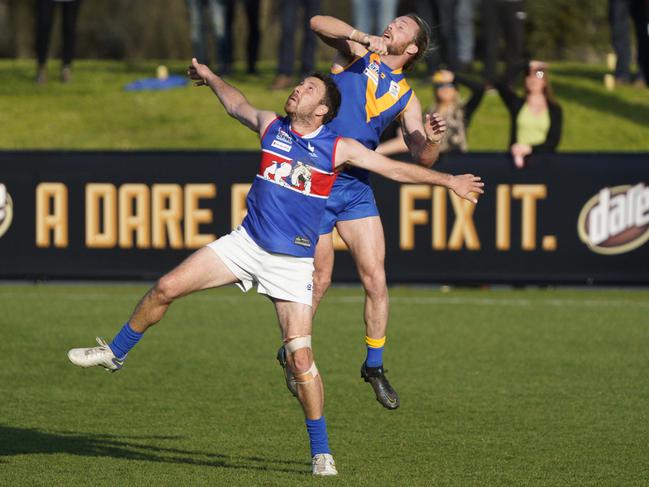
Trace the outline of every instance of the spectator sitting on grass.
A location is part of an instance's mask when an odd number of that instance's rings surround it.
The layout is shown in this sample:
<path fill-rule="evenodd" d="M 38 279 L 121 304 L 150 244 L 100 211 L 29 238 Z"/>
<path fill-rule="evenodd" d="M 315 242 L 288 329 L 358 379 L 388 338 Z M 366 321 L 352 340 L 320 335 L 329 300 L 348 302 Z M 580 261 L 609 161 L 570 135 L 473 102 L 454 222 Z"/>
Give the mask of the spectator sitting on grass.
<path fill-rule="evenodd" d="M 456 152 L 468 152 L 467 132 L 472 116 L 479 105 L 484 94 L 484 88 L 482 84 L 476 83 L 447 70 L 440 70 L 432 76 L 434 93 L 436 101 L 425 111 L 428 116 L 438 112 L 446 122 L 447 130 L 447 135 L 441 142 L 440 153 Z M 382 143 L 377 149 L 380 154 L 389 155 L 408 151 L 400 129 L 398 129 L 395 137 Z M 458 83 L 470 88 L 471 94 L 467 102 L 463 102 L 460 98 L 460 94 L 457 87 Z"/>
<path fill-rule="evenodd" d="M 525 164 L 525 157 L 531 154 L 546 152 L 555 152 L 560 140 L 562 128 L 562 109 L 554 97 L 548 77 L 548 65 L 539 61 L 530 61 L 527 67 L 526 75 L 524 79 L 525 97 L 518 96 L 508 84 L 502 82 L 496 84 L 499 93 L 509 112 L 511 121 L 510 136 L 510 149 L 516 168 L 523 168 Z"/>

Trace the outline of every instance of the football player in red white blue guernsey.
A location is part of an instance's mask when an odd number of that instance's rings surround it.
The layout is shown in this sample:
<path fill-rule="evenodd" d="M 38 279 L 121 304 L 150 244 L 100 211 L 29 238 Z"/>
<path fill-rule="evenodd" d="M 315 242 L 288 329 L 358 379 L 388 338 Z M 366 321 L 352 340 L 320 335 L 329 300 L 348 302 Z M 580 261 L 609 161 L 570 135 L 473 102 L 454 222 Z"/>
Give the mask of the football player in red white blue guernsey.
<path fill-rule="evenodd" d="M 346 163 L 373 171 L 399 181 L 441 184 L 452 189 L 460 196 L 475 201 L 474 193 L 481 193 L 483 185 L 478 177 L 471 175 L 453 176 L 394 161 L 370 151 L 356 141 L 339 137 L 324 124 L 334 116 L 340 104 L 340 95 L 334 82 L 326 76 L 317 74 L 307 77 L 292 92 L 285 105 L 286 118 L 253 107 L 241 93 L 194 59 L 187 73 L 200 85 L 209 85 L 230 115 L 257 133 L 261 139 L 261 163 L 248 196 L 248 215 L 240 227 L 195 252 L 177 267 L 158 280 L 137 305 L 129 320 L 109 344 L 98 338 L 99 347 L 71 349 L 67 354 L 71 362 L 81 367 L 101 366 L 112 371 L 120 370 L 128 353 L 137 343 L 148 328 L 162 319 L 171 303 L 176 299 L 197 291 L 234 284 L 246 291 L 256 284 L 258 292 L 267 295 L 275 306 L 286 354 L 288 380 L 292 382 L 305 415 L 305 421 L 310 441 L 313 474 L 320 476 L 338 474 L 329 448 L 327 430 L 323 412 L 324 398 L 322 379 L 315 365 L 311 344 L 312 316 L 311 305 L 313 258 L 320 219 L 339 168 Z"/>
<path fill-rule="evenodd" d="M 428 48 L 429 28 L 417 15 L 409 14 L 394 19 L 386 28 L 381 37 L 360 32 L 339 19 L 327 16 L 316 16 L 310 19 L 311 27 L 324 42 L 337 49 L 330 72 L 341 92 L 342 104 L 337 116 L 329 126 L 342 136 L 356 139 L 368 148 L 374 150 L 384 129 L 398 118 L 413 161 L 430 168 L 439 156 L 439 145 L 446 129 L 445 123 L 439 115 L 426 116 L 423 121 L 421 104 L 403 74 L 422 57 Z M 354 259 L 366 295 L 364 311 L 366 358 L 361 367 L 361 377 L 372 386 L 377 400 L 384 408 L 393 409 L 399 408 L 399 396 L 388 381 L 383 368 L 383 351 L 385 345 L 389 311 L 388 294 L 384 265 L 385 255 L 384 233 L 367 171 L 352 167 L 339 175 L 332 190 L 320 229 L 320 237 L 315 256 L 313 307 L 314 314 L 330 283 L 334 264 L 334 253 L 332 233 L 335 226 Z"/>

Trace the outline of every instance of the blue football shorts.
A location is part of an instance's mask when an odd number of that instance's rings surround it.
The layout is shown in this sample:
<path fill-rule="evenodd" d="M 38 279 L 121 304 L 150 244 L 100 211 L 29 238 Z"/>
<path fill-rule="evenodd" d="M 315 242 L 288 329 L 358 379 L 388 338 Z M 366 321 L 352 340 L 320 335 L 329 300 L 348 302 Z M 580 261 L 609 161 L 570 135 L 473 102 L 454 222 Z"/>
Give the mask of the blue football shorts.
<path fill-rule="evenodd" d="M 337 179 L 328 198 L 324 214 L 320 224 L 319 234 L 324 235 L 332 232 L 337 221 L 344 221 L 360 219 L 379 215 L 378 209 L 372 189 L 368 183 L 352 177 L 345 177 L 341 175 Z"/>

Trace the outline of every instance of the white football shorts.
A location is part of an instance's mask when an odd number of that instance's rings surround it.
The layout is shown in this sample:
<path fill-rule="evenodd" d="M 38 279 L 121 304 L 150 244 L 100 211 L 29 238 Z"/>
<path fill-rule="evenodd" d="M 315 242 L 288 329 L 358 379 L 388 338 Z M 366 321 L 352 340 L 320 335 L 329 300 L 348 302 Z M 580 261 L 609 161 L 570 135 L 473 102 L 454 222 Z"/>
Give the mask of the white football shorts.
<path fill-rule="evenodd" d="M 282 254 L 270 253 L 260 247 L 247 233 L 241 225 L 237 229 L 207 245 L 221 258 L 224 263 L 240 281 L 237 285 L 244 292 L 250 290 L 256 282 L 257 292 L 278 299 L 312 305 L 313 273 L 314 269 L 313 258 L 296 257 Z"/>

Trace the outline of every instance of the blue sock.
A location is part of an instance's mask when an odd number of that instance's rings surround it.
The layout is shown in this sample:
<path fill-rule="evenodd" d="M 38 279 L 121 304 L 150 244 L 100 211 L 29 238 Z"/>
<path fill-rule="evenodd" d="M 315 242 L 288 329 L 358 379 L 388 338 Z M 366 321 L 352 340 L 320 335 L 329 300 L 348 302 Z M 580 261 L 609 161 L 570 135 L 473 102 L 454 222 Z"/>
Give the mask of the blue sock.
<path fill-rule="evenodd" d="M 366 365 L 369 367 L 380 367 L 383 363 L 383 355 L 384 347 L 376 348 L 367 346 L 367 350 Z"/>
<path fill-rule="evenodd" d="M 306 426 L 310 441 L 311 452 L 311 456 L 321 453 L 330 453 L 328 442 L 328 437 L 326 427 L 325 417 L 323 416 L 316 420 L 305 419 Z"/>
<path fill-rule="evenodd" d="M 383 362 L 383 355 L 384 347 L 386 340 L 385 336 L 379 339 L 373 339 L 366 335 L 365 340 L 367 347 L 366 365 L 369 367 L 378 367 L 382 366 Z"/>
<path fill-rule="evenodd" d="M 139 333 L 133 330 L 127 322 L 113 339 L 109 346 L 115 356 L 120 359 L 123 359 L 130 350 L 136 345 L 143 335 L 143 333 Z"/>

